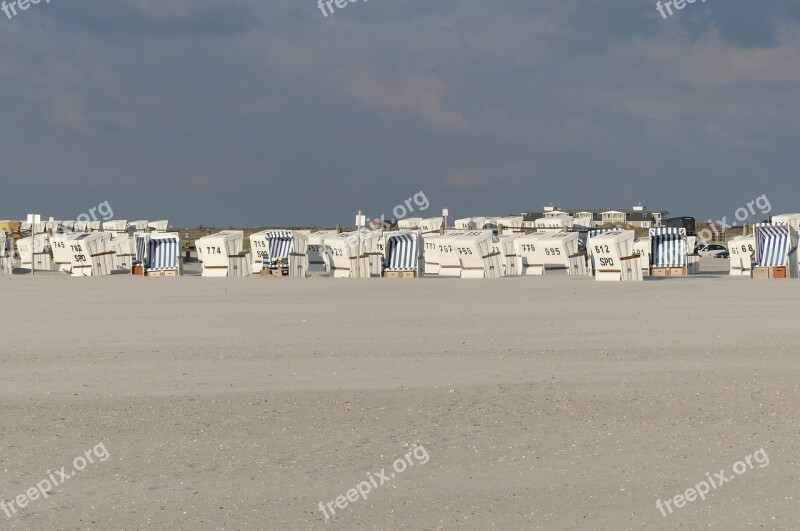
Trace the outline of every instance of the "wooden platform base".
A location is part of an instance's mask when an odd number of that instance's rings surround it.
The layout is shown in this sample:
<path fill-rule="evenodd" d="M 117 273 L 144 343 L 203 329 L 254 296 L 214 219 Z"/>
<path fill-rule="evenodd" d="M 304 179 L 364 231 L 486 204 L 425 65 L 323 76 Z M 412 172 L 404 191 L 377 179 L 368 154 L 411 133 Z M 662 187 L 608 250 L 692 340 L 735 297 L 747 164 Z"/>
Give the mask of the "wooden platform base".
<path fill-rule="evenodd" d="M 174 270 L 147 271 L 145 272 L 145 276 L 152 277 L 178 277 L 180 272 L 176 269 Z"/>
<path fill-rule="evenodd" d="M 650 276 L 657 277 L 683 276 L 687 276 L 688 272 L 686 267 L 668 267 L 664 268 L 654 267 L 650 267 Z"/>
<path fill-rule="evenodd" d="M 383 271 L 382 276 L 385 278 L 417 278 L 417 271 Z"/>
<path fill-rule="evenodd" d="M 778 266 L 774 267 L 753 267 L 753 278 L 759 279 L 778 278 L 787 278 L 787 268 L 784 266 Z"/>
<path fill-rule="evenodd" d="M 261 277 L 288 277 L 289 273 L 288 269 L 267 269 L 261 269 Z"/>

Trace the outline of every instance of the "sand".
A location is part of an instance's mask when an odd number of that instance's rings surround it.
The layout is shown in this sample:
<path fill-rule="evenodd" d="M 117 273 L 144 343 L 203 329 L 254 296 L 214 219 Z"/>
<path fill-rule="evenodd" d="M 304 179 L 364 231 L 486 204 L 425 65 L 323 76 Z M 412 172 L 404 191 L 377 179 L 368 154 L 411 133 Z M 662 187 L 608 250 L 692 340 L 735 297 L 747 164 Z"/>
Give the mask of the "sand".
<path fill-rule="evenodd" d="M 100 442 L 110 453 L 8 518 L 0 511 L 1 529 L 459 529 L 797 529 L 800 523 L 796 491 L 800 451 L 798 333 L 800 282 L 760 281 L 713 276 L 618 285 L 564 277 L 468 281 L 441 279 L 399 280 L 136 278 L 125 276 L 79 279 L 44 276 L 0 278 L 3 340 L 0 352 L 1 464 L 0 499 L 11 500 Z M 665 517 L 655 506 L 699 482 L 764 447 L 770 465 L 754 468 Z M 317 504 L 334 500 L 419 445 L 429 456 L 325 520 Z"/>

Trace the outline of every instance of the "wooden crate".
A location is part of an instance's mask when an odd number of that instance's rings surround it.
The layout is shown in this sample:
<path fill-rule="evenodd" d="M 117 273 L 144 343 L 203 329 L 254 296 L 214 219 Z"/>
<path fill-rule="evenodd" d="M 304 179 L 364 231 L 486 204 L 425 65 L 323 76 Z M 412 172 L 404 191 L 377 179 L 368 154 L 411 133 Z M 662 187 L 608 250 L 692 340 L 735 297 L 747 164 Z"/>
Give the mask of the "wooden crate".
<path fill-rule="evenodd" d="M 753 278 L 757 279 L 780 278 L 787 278 L 787 268 L 783 266 L 779 266 L 775 267 L 753 267 Z"/>
<path fill-rule="evenodd" d="M 387 278 L 417 278 L 417 271 L 383 271 L 382 277 Z"/>
<path fill-rule="evenodd" d="M 172 269 L 170 270 L 147 271 L 145 274 L 149 277 L 179 277 L 179 269 Z"/>
<path fill-rule="evenodd" d="M 650 276 L 657 277 L 687 276 L 687 267 L 671 267 L 661 268 L 651 267 L 650 270 Z"/>
<path fill-rule="evenodd" d="M 288 276 L 289 273 L 287 269 L 273 269 L 265 268 L 261 270 L 261 277 L 283 277 Z"/>

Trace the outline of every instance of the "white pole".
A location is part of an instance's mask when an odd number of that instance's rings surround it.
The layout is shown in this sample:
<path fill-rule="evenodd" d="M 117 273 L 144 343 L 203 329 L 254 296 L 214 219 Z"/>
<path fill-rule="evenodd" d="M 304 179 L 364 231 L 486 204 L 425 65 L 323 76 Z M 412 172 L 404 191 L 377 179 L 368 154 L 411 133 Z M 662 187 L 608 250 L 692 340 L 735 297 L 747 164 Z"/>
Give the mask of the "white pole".
<path fill-rule="evenodd" d="M 35 237 L 36 233 L 35 226 L 36 215 L 35 212 L 31 214 L 31 239 L 32 237 L 31 246 L 31 275 L 34 276 L 35 264 Z"/>
<path fill-rule="evenodd" d="M 360 271 L 361 249 L 361 235 L 360 231 L 361 225 L 362 213 L 359 209 L 356 219 L 357 242 L 356 265 L 356 277 L 360 279 Z"/>

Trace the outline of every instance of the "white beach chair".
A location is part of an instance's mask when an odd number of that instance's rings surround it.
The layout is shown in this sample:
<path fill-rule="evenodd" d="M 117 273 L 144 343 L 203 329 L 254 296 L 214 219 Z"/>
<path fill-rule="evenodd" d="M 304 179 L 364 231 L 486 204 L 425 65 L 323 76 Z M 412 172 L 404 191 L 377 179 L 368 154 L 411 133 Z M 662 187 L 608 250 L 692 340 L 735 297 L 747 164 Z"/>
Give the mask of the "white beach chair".
<path fill-rule="evenodd" d="M 224 231 L 199 238 L 195 243 L 199 259 L 202 263 L 202 277 L 225 277 L 246 276 L 252 273 L 250 253 L 243 253 L 243 231 Z"/>
<path fill-rule="evenodd" d="M 614 230 L 592 237 L 590 241 L 596 269 L 595 274 L 595 281 L 642 281 L 641 257 L 633 252 L 635 232 L 631 230 Z"/>
<path fill-rule="evenodd" d="M 756 242 L 755 234 L 746 236 L 739 236 L 731 239 L 728 243 L 730 266 L 730 276 L 752 277 L 753 271 L 753 266 L 755 262 Z"/>

